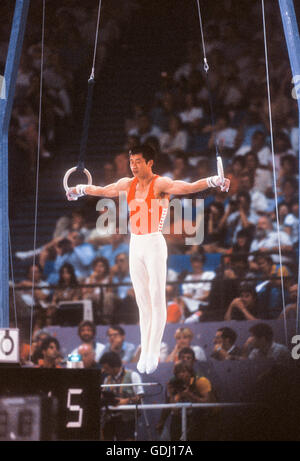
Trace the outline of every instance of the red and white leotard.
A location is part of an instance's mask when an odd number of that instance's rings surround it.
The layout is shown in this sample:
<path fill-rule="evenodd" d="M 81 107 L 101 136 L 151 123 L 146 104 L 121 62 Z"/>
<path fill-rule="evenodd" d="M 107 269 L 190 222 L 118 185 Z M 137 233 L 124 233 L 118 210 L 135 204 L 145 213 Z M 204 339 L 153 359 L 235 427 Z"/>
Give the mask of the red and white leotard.
<path fill-rule="evenodd" d="M 127 196 L 127 200 L 130 212 L 130 217 L 131 233 L 138 235 L 142 235 L 161 232 L 168 212 L 168 206 L 163 206 L 161 203 L 161 199 L 154 197 L 154 186 L 156 179 L 160 176 L 155 175 L 152 180 L 149 187 L 147 197 L 144 199 L 135 198 L 136 189 L 138 181 L 138 178 L 134 178 L 132 182 Z"/>

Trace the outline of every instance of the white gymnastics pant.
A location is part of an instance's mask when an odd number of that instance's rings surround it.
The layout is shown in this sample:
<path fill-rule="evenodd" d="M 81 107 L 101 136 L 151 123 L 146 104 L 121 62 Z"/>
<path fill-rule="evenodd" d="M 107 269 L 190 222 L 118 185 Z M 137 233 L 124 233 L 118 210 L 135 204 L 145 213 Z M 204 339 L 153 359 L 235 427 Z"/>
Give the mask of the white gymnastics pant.
<path fill-rule="evenodd" d="M 159 360 L 160 351 L 160 347 L 167 317 L 166 308 L 166 284 L 167 262 L 167 247 L 165 239 L 161 232 L 142 235 L 131 234 L 129 257 L 130 274 L 136 297 L 136 301 L 139 309 L 141 340 L 141 354 L 140 361 L 154 363 Z"/>

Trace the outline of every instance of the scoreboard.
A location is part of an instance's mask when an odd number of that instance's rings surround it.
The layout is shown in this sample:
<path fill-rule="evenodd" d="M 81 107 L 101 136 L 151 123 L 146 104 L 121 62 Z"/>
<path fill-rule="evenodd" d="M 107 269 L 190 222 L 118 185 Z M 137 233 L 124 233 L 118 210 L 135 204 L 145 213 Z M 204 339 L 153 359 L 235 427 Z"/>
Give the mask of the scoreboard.
<path fill-rule="evenodd" d="M 42 440 L 100 440 L 100 416 L 101 376 L 100 370 L 74 369 L 0 368 L 0 440 L 34 440 L 38 438 Z M 26 428 L 24 433 L 24 423 Z"/>

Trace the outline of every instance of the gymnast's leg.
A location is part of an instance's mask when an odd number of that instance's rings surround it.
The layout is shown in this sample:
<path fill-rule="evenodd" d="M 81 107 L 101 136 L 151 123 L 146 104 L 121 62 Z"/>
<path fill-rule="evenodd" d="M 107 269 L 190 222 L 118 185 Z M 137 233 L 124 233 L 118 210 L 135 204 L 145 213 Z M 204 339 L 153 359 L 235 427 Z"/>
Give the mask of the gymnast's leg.
<path fill-rule="evenodd" d="M 166 276 L 167 246 L 164 238 L 162 234 L 156 234 L 151 237 L 151 245 L 147 245 L 144 250 L 145 252 L 145 261 L 149 278 L 149 289 L 150 293 L 152 310 L 151 311 L 151 324 L 150 339 L 148 349 L 146 371 L 148 373 L 154 372 L 157 367 L 159 359 L 161 343 L 166 323 L 167 314 L 166 311 Z"/>
<path fill-rule="evenodd" d="M 132 235 L 130 243 L 129 263 L 131 279 L 135 293 L 137 305 L 138 305 L 141 337 L 141 352 L 137 368 L 140 373 L 144 373 L 146 370 L 146 365 L 149 345 L 150 343 L 151 321 L 151 311 L 152 313 L 151 299 L 149 289 L 149 278 L 142 255 L 142 249 L 145 243 L 140 240 L 140 236 L 135 238 Z"/>

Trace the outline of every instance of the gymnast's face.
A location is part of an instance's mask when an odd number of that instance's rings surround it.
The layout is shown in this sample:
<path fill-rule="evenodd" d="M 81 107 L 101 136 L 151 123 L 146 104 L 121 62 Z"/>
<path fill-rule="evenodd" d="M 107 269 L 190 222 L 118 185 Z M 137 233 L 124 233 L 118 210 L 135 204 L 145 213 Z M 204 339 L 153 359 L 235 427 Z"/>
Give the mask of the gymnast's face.
<path fill-rule="evenodd" d="M 151 170 L 153 165 L 153 160 L 149 160 L 148 163 L 144 158 L 142 154 L 136 154 L 130 156 L 130 168 L 132 172 L 135 177 L 142 178 L 150 174 L 151 174 Z"/>

